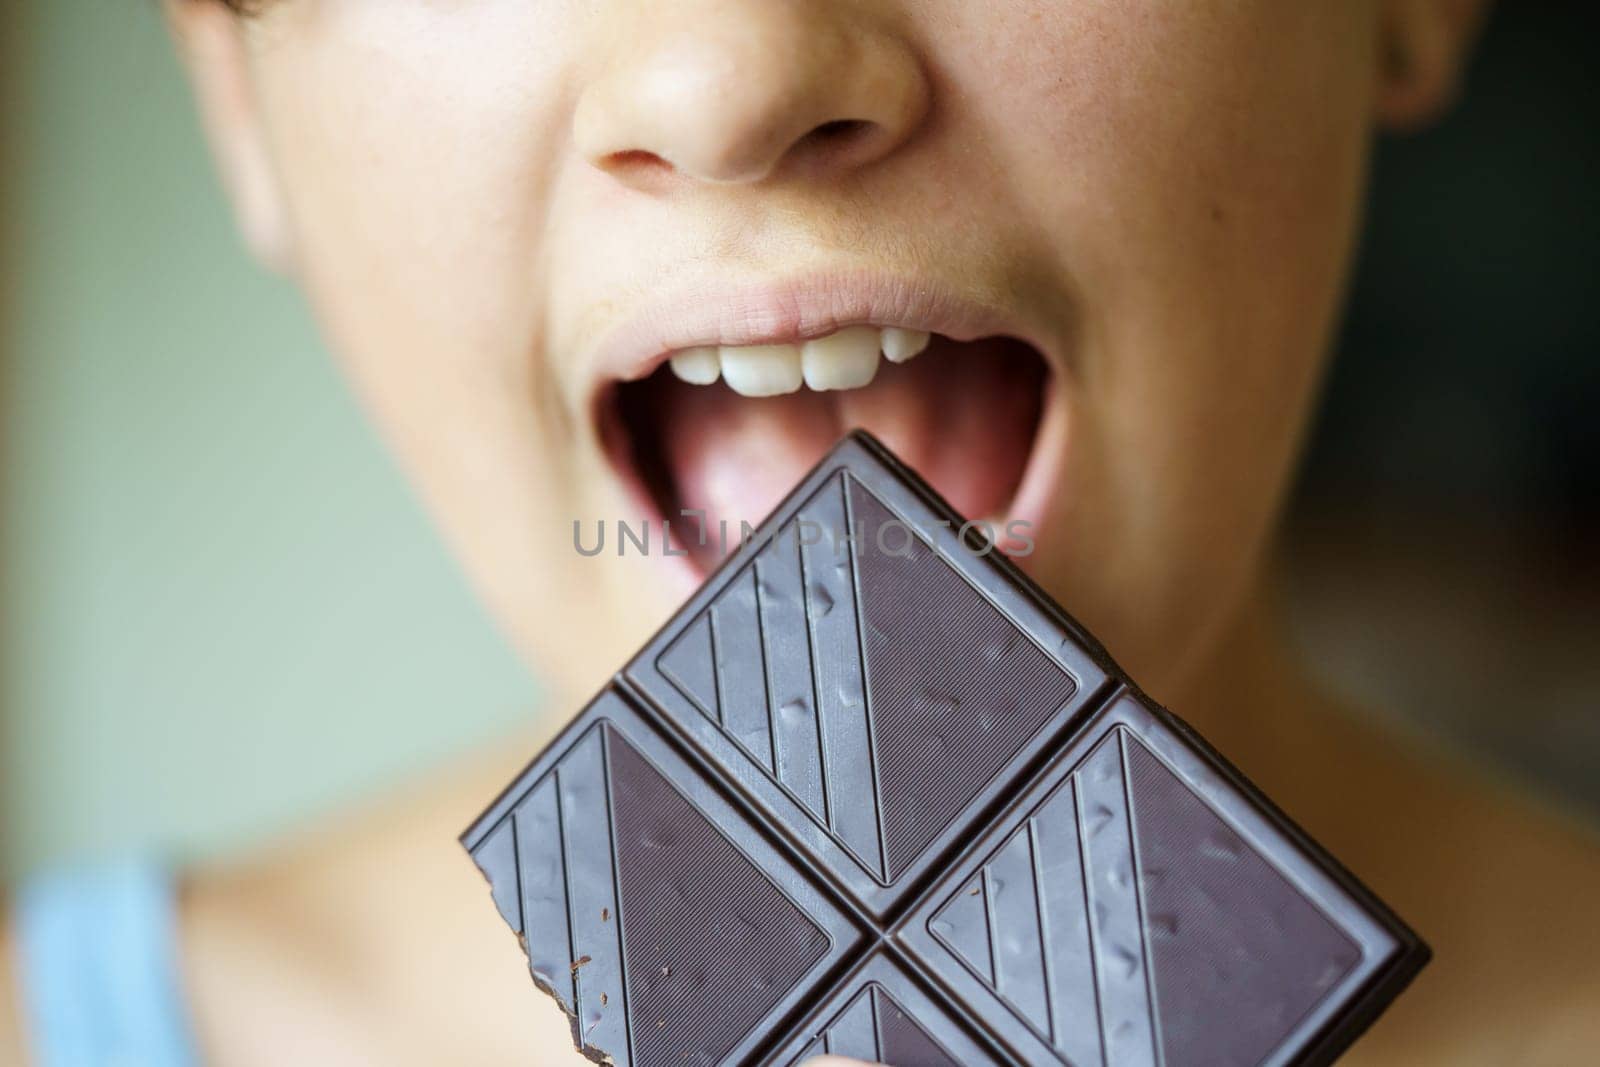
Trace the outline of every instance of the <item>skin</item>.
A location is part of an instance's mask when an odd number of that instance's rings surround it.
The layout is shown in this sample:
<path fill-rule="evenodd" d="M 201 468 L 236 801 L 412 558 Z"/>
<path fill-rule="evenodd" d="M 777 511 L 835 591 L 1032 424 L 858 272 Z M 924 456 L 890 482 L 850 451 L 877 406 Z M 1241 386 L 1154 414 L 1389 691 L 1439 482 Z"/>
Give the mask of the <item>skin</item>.
<path fill-rule="evenodd" d="M 570 519 L 636 513 L 603 449 L 589 408 L 616 332 L 670 288 L 737 320 L 745 305 L 730 290 L 814 271 L 834 278 L 874 271 L 948 289 L 1024 327 L 1052 366 L 1052 412 L 1036 449 L 1038 550 L 1026 564 L 1154 695 L 1187 717 L 1429 938 L 1439 960 L 1357 1048 L 1353 1063 L 1567 1063 L 1595 1042 L 1596 936 L 1573 886 L 1600 884 L 1594 845 L 1571 828 L 1447 762 L 1376 732 L 1311 690 L 1280 647 L 1261 566 L 1320 377 L 1348 266 L 1373 128 L 1422 124 L 1447 106 L 1481 11 L 1467 0 L 1377 0 L 1313 6 L 1266 0 L 974 4 L 952 0 L 585 2 L 284 0 L 247 22 L 200 0 L 172 0 L 168 9 L 241 230 L 258 256 L 302 284 L 345 371 L 473 581 L 562 708 L 575 708 L 677 605 L 684 581 L 658 558 L 573 555 Z M 248 861 L 194 874 L 184 899 L 182 951 L 196 1026 L 212 1062 L 571 1063 L 565 1018 L 540 994 L 453 837 L 559 720 L 534 723 L 525 739 Z M 808 134 L 837 119 L 870 122 L 864 135 L 830 149 Z M 1353 809 L 1348 783 L 1360 778 L 1372 798 Z M 926 433 L 927 413 L 909 413 L 909 439 Z"/>
<path fill-rule="evenodd" d="M 17 985 L 17 975 L 10 964 L 15 952 L 14 940 L 8 925 L 0 922 L 0 1062 L 21 1062 L 23 1053 L 23 1034 L 20 1001 L 20 991 Z"/>

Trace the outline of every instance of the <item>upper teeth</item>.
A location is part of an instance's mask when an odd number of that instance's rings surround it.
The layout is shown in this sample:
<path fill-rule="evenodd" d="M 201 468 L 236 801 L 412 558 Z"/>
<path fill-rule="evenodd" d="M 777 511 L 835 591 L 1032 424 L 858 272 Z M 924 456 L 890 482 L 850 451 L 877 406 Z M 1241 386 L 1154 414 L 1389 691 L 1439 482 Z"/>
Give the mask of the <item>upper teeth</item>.
<path fill-rule="evenodd" d="M 671 356 L 670 364 L 676 377 L 693 384 L 710 385 L 721 376 L 734 391 L 751 398 L 796 392 L 802 383 L 817 391 L 859 388 L 870 383 L 877 372 L 879 352 L 895 364 L 909 360 L 927 347 L 931 336 L 925 332 L 894 327 L 851 326 L 822 337 L 795 344 L 732 346 L 702 346 L 680 350 Z"/>

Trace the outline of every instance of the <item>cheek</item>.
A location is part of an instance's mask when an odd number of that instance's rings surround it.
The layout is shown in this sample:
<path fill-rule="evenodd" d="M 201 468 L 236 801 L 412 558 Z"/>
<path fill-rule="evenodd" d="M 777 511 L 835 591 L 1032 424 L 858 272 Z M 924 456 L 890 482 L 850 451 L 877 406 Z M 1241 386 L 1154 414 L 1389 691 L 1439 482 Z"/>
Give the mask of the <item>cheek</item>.
<path fill-rule="evenodd" d="M 615 662 L 585 650 L 585 636 L 606 632 L 608 599 L 595 591 L 616 576 L 572 564 L 571 516 L 618 511 L 580 505 L 585 467 L 572 456 L 579 438 L 556 377 L 562 369 L 539 358 L 548 337 L 550 203 L 568 148 L 571 38 L 582 26 L 557 0 L 474 0 L 473 4 L 379 3 L 366 0 L 292 0 L 271 9 L 255 51 L 256 73 L 294 231 L 296 271 L 340 364 L 481 594 L 529 657 L 541 652 L 551 684 L 585 689 Z M 560 632 L 550 633 L 541 604 L 563 604 Z"/>
<path fill-rule="evenodd" d="M 451 432 L 446 414 L 456 406 L 527 398 L 549 388 L 534 357 L 546 326 L 535 294 L 544 283 L 540 249 L 551 172 L 565 138 L 563 45 L 549 34 L 568 17 L 553 7 L 495 0 L 459 5 L 321 0 L 280 6 L 256 49 L 257 79 L 291 220 L 297 272 L 338 355 L 388 435 L 403 442 Z"/>
<path fill-rule="evenodd" d="M 1012 18 L 974 21 L 952 37 L 968 45 L 950 53 L 951 77 L 969 86 L 970 123 L 983 139 L 1013 197 L 1048 236 L 1054 274 L 1071 298 L 1077 333 L 1070 386 L 1078 403 L 1091 408 L 1098 431 L 1118 436 L 1123 451 L 1183 468 L 1219 465 L 1226 457 L 1271 472 L 1289 453 L 1341 293 L 1365 166 L 1373 63 L 1370 4 L 1306 5 L 1263 0 L 1018 5 Z M 1174 494 L 1208 482 L 1181 468 L 1159 479 Z M 1004 56 L 1008 76 L 979 91 L 995 56 Z"/>
<path fill-rule="evenodd" d="M 1056 276 L 1071 295 L 1077 331 L 1066 393 L 1073 412 L 1067 485 L 1055 523 L 1060 548 L 1036 567 L 1136 673 L 1159 686 L 1213 634 L 1252 576 L 1293 462 L 1342 288 L 1364 171 L 1372 61 L 1367 6 L 1263 3 L 1075 4 L 1046 19 L 1017 21 L 970 53 L 975 87 L 980 53 L 1007 54 L 1010 77 L 975 104 L 1013 190 L 1050 236 Z"/>
<path fill-rule="evenodd" d="M 1150 516 L 1196 542 L 1254 547 L 1280 496 L 1339 304 L 1364 173 L 1368 135 L 1370 48 L 1360 22 L 1324 5 L 1273 5 L 1259 19 L 1188 36 L 1158 70 L 1182 88 L 1133 96 L 1120 112 L 1127 128 L 1149 130 L 1114 159 L 1118 226 L 1086 251 L 1086 388 L 1127 453 L 1150 456 L 1167 485 Z M 1153 94 L 1172 103 L 1152 107 Z"/>

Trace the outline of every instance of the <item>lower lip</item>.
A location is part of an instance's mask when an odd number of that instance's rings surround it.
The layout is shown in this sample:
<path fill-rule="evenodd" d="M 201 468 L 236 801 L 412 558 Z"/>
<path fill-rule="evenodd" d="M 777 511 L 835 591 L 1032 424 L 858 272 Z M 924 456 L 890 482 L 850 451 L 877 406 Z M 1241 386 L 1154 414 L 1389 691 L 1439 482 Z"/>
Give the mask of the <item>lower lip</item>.
<path fill-rule="evenodd" d="M 1045 382 L 1039 421 L 1032 447 L 1007 515 L 982 517 L 998 531 L 1004 531 L 1006 521 L 1023 523 L 1036 547 L 1041 537 L 1041 526 L 1058 483 L 1060 464 L 1067 438 L 1067 412 L 1057 376 L 1053 371 Z M 630 505 L 653 529 L 665 531 L 667 521 L 638 474 L 631 456 L 621 454 L 628 443 L 625 428 L 618 424 L 615 400 L 608 392 L 618 386 L 613 383 L 597 405 L 601 430 L 601 448 Z M 659 570 L 680 598 L 687 597 L 724 563 L 725 559 L 708 568 L 701 565 L 693 555 L 670 555 L 655 553 Z M 1010 557 L 1025 570 L 1029 569 L 1030 556 L 1018 555 Z"/>

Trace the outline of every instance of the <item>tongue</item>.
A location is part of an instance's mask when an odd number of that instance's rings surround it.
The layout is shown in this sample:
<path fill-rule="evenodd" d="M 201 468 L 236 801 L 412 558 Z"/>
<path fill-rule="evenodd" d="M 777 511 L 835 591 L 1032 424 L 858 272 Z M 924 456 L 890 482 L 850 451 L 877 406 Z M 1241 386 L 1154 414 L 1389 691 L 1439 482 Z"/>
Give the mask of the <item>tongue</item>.
<path fill-rule="evenodd" d="M 826 394 L 804 391 L 772 398 L 742 398 L 723 385 L 700 387 L 674 382 L 660 425 L 667 470 L 679 508 L 703 510 L 712 530 L 723 519 L 731 537 L 737 538 L 741 520 L 755 526 L 841 433 L 835 399 Z"/>
<path fill-rule="evenodd" d="M 739 396 L 723 385 L 696 387 L 668 377 L 656 399 L 660 448 L 673 499 L 667 501 L 669 519 L 678 508 L 703 510 L 712 531 L 725 519 L 730 544 L 736 543 L 741 520 L 756 525 L 842 434 L 855 427 L 867 428 L 931 483 L 962 514 L 974 517 L 999 516 L 1014 494 L 1028 456 L 1039 414 L 1044 369 L 1036 356 L 1001 338 L 962 344 L 940 339 L 921 355 L 903 366 L 883 363 L 873 384 L 863 389 L 822 394 L 804 390 L 786 396 L 756 399 Z"/>

